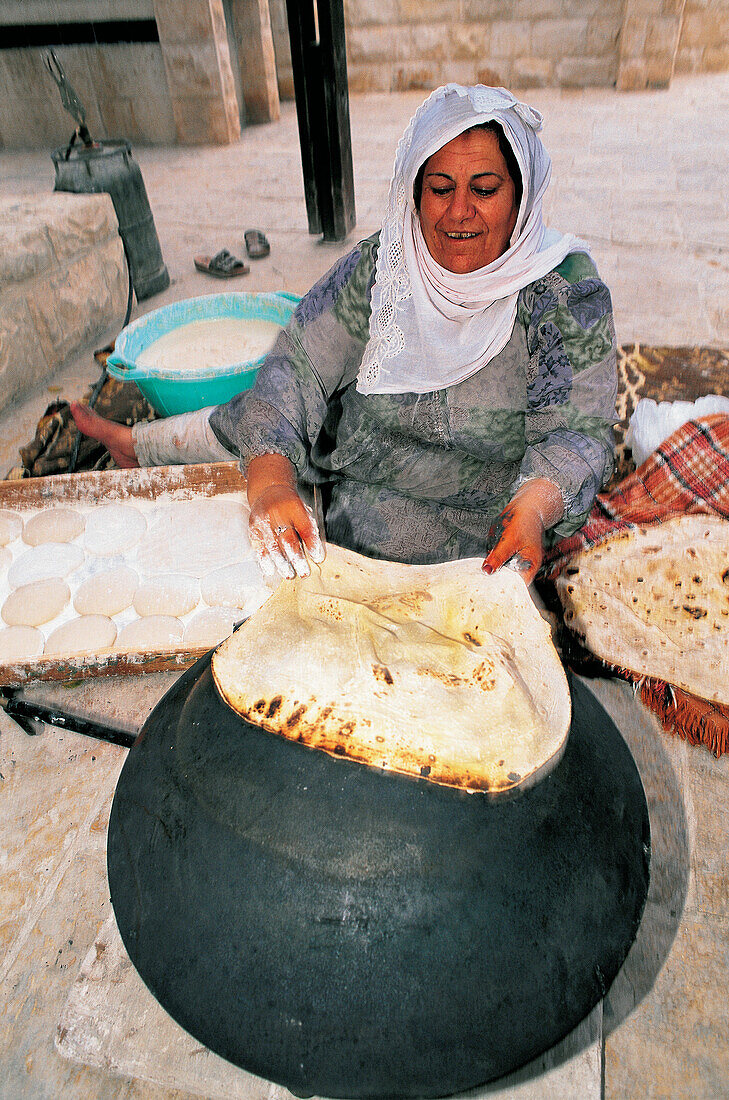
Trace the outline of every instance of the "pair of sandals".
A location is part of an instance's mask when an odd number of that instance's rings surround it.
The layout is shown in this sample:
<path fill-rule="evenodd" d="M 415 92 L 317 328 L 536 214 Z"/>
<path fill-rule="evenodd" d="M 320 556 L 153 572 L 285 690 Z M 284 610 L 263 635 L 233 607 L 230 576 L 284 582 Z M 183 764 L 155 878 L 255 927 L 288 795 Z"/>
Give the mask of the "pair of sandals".
<path fill-rule="evenodd" d="M 198 256 L 194 258 L 195 267 L 202 272 L 218 278 L 231 278 L 249 273 L 250 269 L 248 265 L 224 248 L 213 256 Z M 258 230 L 247 230 L 244 235 L 246 250 L 249 258 L 254 260 L 264 258 L 270 254 L 270 246 L 265 234 Z"/>

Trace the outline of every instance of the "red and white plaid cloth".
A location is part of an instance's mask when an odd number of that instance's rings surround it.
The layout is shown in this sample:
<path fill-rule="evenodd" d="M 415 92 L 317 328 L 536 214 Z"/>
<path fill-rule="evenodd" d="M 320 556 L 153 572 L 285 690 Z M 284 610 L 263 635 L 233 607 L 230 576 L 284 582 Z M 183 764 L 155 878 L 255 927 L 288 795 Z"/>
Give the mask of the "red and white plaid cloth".
<path fill-rule="evenodd" d="M 543 577 L 553 580 L 561 573 L 576 552 L 592 547 L 618 533 L 649 525 L 658 525 L 667 519 L 688 514 L 709 514 L 729 519 L 729 415 L 715 414 L 687 422 L 663 442 L 638 469 L 610 492 L 598 495 L 587 522 L 576 534 L 560 541 L 549 551 L 542 570 Z M 717 755 L 729 750 L 729 707 L 710 703 L 670 685 L 609 665 L 636 685 L 645 703 L 653 709 L 665 727 L 694 743 L 703 743 Z"/>

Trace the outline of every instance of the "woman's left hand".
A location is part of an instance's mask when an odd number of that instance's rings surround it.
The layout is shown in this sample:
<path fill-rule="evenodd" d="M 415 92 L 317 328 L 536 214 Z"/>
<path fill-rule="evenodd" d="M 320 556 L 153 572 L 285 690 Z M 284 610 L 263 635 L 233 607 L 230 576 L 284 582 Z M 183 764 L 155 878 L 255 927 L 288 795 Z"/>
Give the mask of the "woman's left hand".
<path fill-rule="evenodd" d="M 543 560 L 545 531 L 555 524 L 562 516 L 564 509 L 561 491 L 554 482 L 542 478 L 529 480 L 523 484 L 492 526 L 489 533 L 491 537 L 496 539 L 496 544 L 484 561 L 482 568 L 489 575 L 513 559 L 527 586 L 531 584 Z"/>

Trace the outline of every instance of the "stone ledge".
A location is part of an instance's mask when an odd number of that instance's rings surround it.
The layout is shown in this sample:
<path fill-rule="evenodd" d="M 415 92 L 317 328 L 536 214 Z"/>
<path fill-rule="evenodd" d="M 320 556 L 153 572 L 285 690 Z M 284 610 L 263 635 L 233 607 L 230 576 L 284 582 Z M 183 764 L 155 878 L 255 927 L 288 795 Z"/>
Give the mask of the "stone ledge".
<path fill-rule="evenodd" d="M 65 361 L 122 322 L 126 308 L 128 281 L 122 243 L 111 198 L 106 194 L 81 195 L 56 193 L 34 198 L 8 196 L 0 199 L 0 409 L 5 408 L 53 375 Z"/>

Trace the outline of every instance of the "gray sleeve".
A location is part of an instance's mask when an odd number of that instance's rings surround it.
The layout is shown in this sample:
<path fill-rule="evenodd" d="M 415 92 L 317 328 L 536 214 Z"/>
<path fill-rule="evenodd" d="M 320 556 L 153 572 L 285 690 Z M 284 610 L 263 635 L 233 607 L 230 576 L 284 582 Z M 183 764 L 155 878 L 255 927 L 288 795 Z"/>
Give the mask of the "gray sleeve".
<path fill-rule="evenodd" d="M 525 302 L 530 311 L 527 323 L 527 340 L 530 356 L 527 381 L 526 450 L 515 489 L 526 480 L 537 477 L 549 478 L 560 487 L 565 507 L 564 516 L 553 530 L 552 537 L 569 536 L 585 522 L 597 494 L 612 474 L 614 459 L 613 429 L 617 388 L 616 347 L 610 295 L 587 256 L 578 254 L 533 287 Z"/>
<path fill-rule="evenodd" d="M 280 453 L 292 462 L 301 478 L 312 474 L 311 451 L 322 430 L 332 396 L 354 378 L 364 350 L 361 328 L 351 323 L 351 301 L 357 301 L 362 314 L 362 298 L 368 291 L 367 272 L 372 266 L 370 251 L 361 244 L 337 263 L 300 301 L 289 323 L 262 364 L 252 389 L 235 397 L 212 413 L 211 426 L 220 442 L 240 455 L 244 473 L 252 458 L 267 453 Z M 369 302 L 367 297 L 365 315 L 369 316 Z"/>
<path fill-rule="evenodd" d="M 235 460 L 238 456 L 223 446 L 213 432 L 209 423 L 212 406 L 196 411 L 149 422 L 138 422 L 132 426 L 132 442 L 140 467 L 182 464 L 194 464 Z"/>

